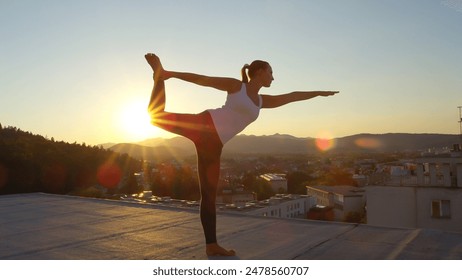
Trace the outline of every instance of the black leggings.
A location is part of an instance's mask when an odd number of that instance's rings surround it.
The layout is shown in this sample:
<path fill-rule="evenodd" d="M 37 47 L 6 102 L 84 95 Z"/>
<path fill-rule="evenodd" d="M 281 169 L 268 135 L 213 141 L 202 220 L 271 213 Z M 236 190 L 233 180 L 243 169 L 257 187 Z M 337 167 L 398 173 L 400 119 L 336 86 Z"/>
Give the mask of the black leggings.
<path fill-rule="evenodd" d="M 210 114 L 207 110 L 198 114 L 185 114 L 171 113 L 163 111 L 165 104 L 165 96 L 159 99 L 163 101 L 162 110 L 152 113 L 152 124 L 168 131 L 185 137 L 189 139 L 194 143 L 197 154 L 198 174 L 200 186 L 201 201 L 200 206 L 200 217 L 205 236 L 206 244 L 217 243 L 216 232 L 216 199 L 220 168 L 220 159 L 223 145 L 217 133 Z M 160 94 L 165 94 L 163 81 L 160 81 L 155 84 L 153 95 Z M 150 107 L 153 106 L 152 102 L 153 98 L 151 98 Z"/>

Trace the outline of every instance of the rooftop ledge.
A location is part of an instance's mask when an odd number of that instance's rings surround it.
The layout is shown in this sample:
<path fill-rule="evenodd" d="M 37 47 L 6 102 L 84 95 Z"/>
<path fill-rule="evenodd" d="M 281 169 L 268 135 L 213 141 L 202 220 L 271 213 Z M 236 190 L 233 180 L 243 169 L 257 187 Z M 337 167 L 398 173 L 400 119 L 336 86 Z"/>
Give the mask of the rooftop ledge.
<path fill-rule="evenodd" d="M 195 260 L 207 259 L 204 250 L 204 242 L 197 209 L 182 209 L 126 202 L 38 193 L 0 196 L 0 259 L 5 260 L 120 260 L 134 259 Z M 425 229 L 388 228 L 353 224 L 250 216 L 239 213 L 218 212 L 218 238 L 222 246 L 235 249 L 238 255 L 232 259 L 315 260 L 379 260 L 392 259 L 417 260 L 462 259 L 462 234 Z"/>

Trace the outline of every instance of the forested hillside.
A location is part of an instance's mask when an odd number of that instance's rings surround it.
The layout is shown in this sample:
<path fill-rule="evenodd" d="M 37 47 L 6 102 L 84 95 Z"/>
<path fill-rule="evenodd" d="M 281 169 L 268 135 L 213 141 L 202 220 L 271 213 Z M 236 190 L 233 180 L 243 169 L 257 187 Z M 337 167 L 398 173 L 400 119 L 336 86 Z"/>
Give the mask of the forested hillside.
<path fill-rule="evenodd" d="M 131 193 L 131 188 L 137 188 L 133 173 L 140 170 L 141 163 L 125 154 L 121 154 L 95 146 L 88 146 L 83 144 L 60 142 L 27 132 L 21 130 L 15 127 L 4 127 L 0 125 L 0 194 L 6 194 L 32 192 L 43 192 L 61 194 L 84 194 L 90 191 L 94 192 L 99 189 L 106 189 L 110 192 L 118 187 L 120 192 Z"/>

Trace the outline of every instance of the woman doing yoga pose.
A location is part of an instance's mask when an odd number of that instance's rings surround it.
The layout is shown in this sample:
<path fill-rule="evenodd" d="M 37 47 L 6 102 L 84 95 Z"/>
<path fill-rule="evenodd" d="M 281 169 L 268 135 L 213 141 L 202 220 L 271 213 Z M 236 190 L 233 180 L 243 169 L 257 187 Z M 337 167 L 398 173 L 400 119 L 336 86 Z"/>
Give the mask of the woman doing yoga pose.
<path fill-rule="evenodd" d="M 259 92 L 262 87 L 269 87 L 274 79 L 271 66 L 265 61 L 256 60 L 249 65 L 245 65 L 241 70 L 242 81 L 232 78 L 212 77 L 190 73 L 167 71 L 163 68 L 159 58 L 151 52 L 144 56 L 154 72 L 154 84 L 148 108 L 152 124 L 168 131 L 188 138 L 194 143 L 196 148 L 201 199 L 200 208 L 200 218 L 205 237 L 206 247 L 206 255 L 211 256 L 235 256 L 235 251 L 225 249 L 217 244 L 216 229 L 216 206 L 215 202 L 220 169 L 220 158 L 223 146 L 228 141 L 257 119 L 261 108 L 275 108 L 292 102 L 306 100 L 318 96 L 331 96 L 339 91 L 302 91 L 279 95 L 260 95 Z M 165 107 L 166 98 L 164 81 L 171 78 L 180 79 L 189 82 L 227 92 L 227 98 L 224 106 L 220 108 L 207 110 L 197 114 L 185 114 L 166 112 Z"/>

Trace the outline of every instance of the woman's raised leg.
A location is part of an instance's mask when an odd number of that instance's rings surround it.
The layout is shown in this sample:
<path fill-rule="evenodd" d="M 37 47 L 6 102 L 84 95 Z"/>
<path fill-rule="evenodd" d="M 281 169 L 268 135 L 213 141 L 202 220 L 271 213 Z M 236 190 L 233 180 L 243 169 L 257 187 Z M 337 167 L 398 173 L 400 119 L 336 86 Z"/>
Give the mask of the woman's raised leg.
<path fill-rule="evenodd" d="M 154 84 L 149 103 L 148 107 L 148 111 L 151 115 L 153 117 L 158 114 L 164 112 L 166 99 L 165 94 L 165 85 L 163 75 L 164 70 L 161 63 L 159 58 L 153 54 L 146 54 L 145 57 L 148 63 L 151 67 L 154 73 L 153 76 L 154 80 Z"/>
<path fill-rule="evenodd" d="M 164 77 L 165 71 L 163 68 L 159 58 L 153 54 L 146 54 L 145 57 L 154 72 L 154 83 L 148 107 L 148 111 L 151 117 L 151 123 L 156 126 L 170 132 L 187 137 L 194 141 L 195 140 L 190 138 L 195 136 L 193 132 L 198 130 L 198 122 L 196 114 L 181 114 L 165 112 L 166 96 Z"/>

